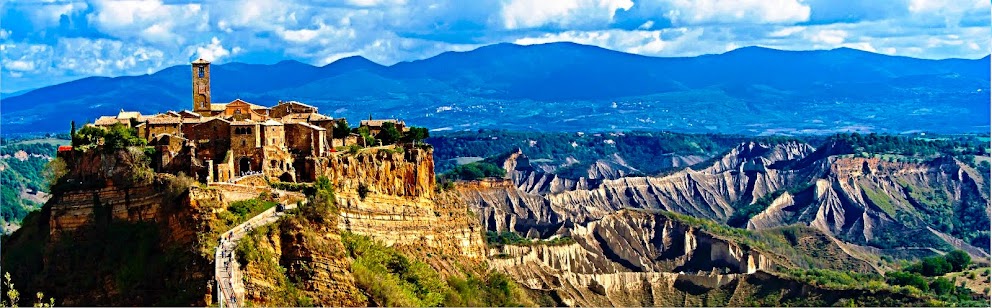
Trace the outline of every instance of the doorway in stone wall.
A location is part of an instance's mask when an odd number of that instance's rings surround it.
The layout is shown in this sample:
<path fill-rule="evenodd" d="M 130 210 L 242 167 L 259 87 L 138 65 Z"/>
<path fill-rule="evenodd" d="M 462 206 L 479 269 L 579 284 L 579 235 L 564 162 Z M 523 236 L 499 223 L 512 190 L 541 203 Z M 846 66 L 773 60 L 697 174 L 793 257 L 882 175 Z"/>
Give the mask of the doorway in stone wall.
<path fill-rule="evenodd" d="M 243 157 L 239 159 L 239 170 L 238 170 L 242 175 L 243 173 L 251 171 L 251 163 L 249 158 L 247 157 Z"/>
<path fill-rule="evenodd" d="M 288 172 L 284 172 L 279 178 L 280 181 L 285 182 L 295 182 L 294 179 L 293 175 Z"/>

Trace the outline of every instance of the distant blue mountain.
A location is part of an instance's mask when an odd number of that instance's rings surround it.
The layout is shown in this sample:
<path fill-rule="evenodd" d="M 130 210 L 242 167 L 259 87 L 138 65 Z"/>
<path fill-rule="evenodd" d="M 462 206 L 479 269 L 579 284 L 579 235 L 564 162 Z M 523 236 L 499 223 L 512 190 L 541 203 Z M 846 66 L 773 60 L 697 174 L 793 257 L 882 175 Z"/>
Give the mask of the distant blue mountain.
<path fill-rule="evenodd" d="M 383 66 L 361 57 L 343 58 L 321 68 L 291 60 L 269 65 L 233 63 L 212 66 L 212 98 L 218 103 L 240 98 L 260 105 L 273 105 L 279 100 L 299 100 L 319 107 L 323 113 L 356 120 L 369 116 L 406 118 L 411 123 L 439 130 L 492 128 L 581 131 L 645 129 L 756 134 L 794 134 L 860 130 L 895 133 L 920 130 L 942 132 L 988 132 L 990 58 L 929 60 L 882 55 L 846 48 L 816 51 L 784 51 L 751 46 L 717 55 L 666 58 L 642 56 L 574 43 L 554 43 L 538 45 L 495 44 L 466 52 L 447 52 L 428 59 Z M 66 131 L 71 119 L 83 124 L 101 115 L 116 114 L 121 108 L 146 114 L 191 108 L 191 75 L 189 66 L 174 66 L 149 75 L 110 78 L 91 77 L 6 97 L 0 103 L 3 133 Z"/>

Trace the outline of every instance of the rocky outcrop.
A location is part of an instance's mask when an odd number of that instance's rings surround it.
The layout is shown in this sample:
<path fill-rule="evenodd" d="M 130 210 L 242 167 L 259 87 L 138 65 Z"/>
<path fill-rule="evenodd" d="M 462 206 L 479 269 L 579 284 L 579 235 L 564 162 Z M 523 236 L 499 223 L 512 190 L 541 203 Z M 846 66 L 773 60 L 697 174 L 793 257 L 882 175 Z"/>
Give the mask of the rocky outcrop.
<path fill-rule="evenodd" d="M 861 245 L 881 245 L 878 234 L 920 233 L 922 237 L 940 242 L 939 234 L 928 231 L 925 226 L 935 227 L 934 222 L 920 217 L 933 217 L 942 202 L 950 202 L 952 210 L 945 215 L 957 215 L 956 221 L 968 223 L 956 226 L 944 226 L 940 232 L 948 233 L 956 227 L 980 230 L 989 223 L 987 219 L 976 221 L 966 216 L 988 217 L 988 193 L 980 186 L 984 178 L 969 167 L 951 158 L 941 158 L 920 162 L 912 162 L 889 159 L 814 155 L 814 149 L 806 144 L 793 142 L 771 145 L 750 142 L 741 144 L 703 168 L 683 170 L 659 177 L 624 177 L 613 180 L 564 179 L 556 175 L 521 167 L 519 162 L 507 163 L 515 166 L 511 174 L 516 188 L 492 188 L 461 187 L 459 192 L 482 216 L 480 220 L 490 230 L 511 230 L 534 237 L 547 237 L 560 233 L 574 225 L 583 225 L 624 208 L 663 210 L 726 223 L 740 206 L 775 192 L 780 194 L 777 200 L 747 223 L 750 229 L 765 229 L 800 223 L 817 228 L 845 241 Z M 806 186 L 814 187 L 795 194 L 783 191 Z M 973 254 L 978 258 L 986 258 L 986 254 Z M 507 160 L 522 159 L 519 154 Z"/>
<path fill-rule="evenodd" d="M 507 246 L 491 249 L 491 266 L 507 273 L 525 287 L 550 293 L 564 305 L 575 306 L 679 306 L 687 304 L 700 305 L 731 305 L 730 297 L 744 280 L 781 266 L 784 256 L 755 249 L 663 215 L 639 211 L 623 210 L 608 215 L 602 219 L 566 231 L 576 243 L 564 245 Z"/>
<path fill-rule="evenodd" d="M 4 254 L 5 262 L 16 262 L 17 266 L 10 271 L 26 290 L 40 290 L 57 299 L 57 304 L 70 306 L 91 305 L 173 305 L 182 304 L 207 305 L 211 299 L 212 261 L 209 254 L 203 255 L 201 249 L 217 239 L 200 236 L 207 233 L 215 212 L 224 208 L 216 191 L 183 186 L 172 175 L 157 175 L 150 183 L 125 188 L 112 185 L 94 189 L 69 189 L 56 191 L 34 222 L 4 243 L 5 251 L 18 251 L 15 255 Z M 33 257 L 23 259 L 25 253 Z M 150 287 L 151 280 L 158 287 Z"/>
<path fill-rule="evenodd" d="M 834 157 L 826 158 L 829 163 L 829 170 L 819 179 L 813 181 L 813 189 L 795 195 L 783 194 L 766 209 L 748 221 L 748 229 L 765 229 L 800 223 L 820 229 L 846 241 L 859 244 L 874 243 L 882 245 L 900 245 L 912 247 L 912 242 L 941 241 L 970 252 L 976 258 L 987 259 L 989 253 L 960 240 L 953 240 L 943 232 L 936 230 L 935 220 L 924 218 L 945 215 L 953 216 L 946 220 L 945 231 L 951 231 L 955 228 L 976 228 L 980 231 L 988 228 L 988 196 L 982 192 L 978 183 L 982 180 L 973 178 L 971 168 L 949 158 L 940 158 L 920 163 L 889 161 L 878 158 Z M 891 239 L 893 233 L 914 234 L 916 238 L 904 243 Z M 946 214 L 937 214 L 941 207 L 946 207 Z M 975 223 L 969 225 L 953 223 L 968 221 Z"/>
<path fill-rule="evenodd" d="M 780 189 L 818 177 L 825 172 L 826 165 L 817 165 L 801 170 L 776 169 L 813 151 L 807 144 L 789 143 L 773 146 L 747 143 L 739 146 L 707 167 L 699 170 L 687 169 L 660 177 L 625 177 L 613 180 L 564 179 L 557 175 L 516 167 L 512 174 L 516 189 L 486 189 L 460 188 L 459 192 L 482 216 L 483 223 L 491 230 L 514 230 L 522 233 L 548 236 L 558 231 L 563 224 L 580 224 L 599 219 L 607 214 L 625 208 L 658 209 L 721 221 L 726 221 L 734 211 L 733 204 L 742 200 L 752 200 Z"/>
<path fill-rule="evenodd" d="M 245 277 L 245 300 L 256 305 L 273 306 L 297 306 L 299 302 L 283 302 L 286 298 L 288 286 L 282 285 L 292 281 L 302 294 L 295 296 L 309 298 L 315 304 L 353 307 L 367 305 L 366 301 L 357 288 L 350 270 L 350 262 L 338 233 L 323 226 L 310 225 L 307 221 L 298 219 L 285 220 L 264 229 L 265 233 L 256 235 L 259 239 L 251 239 L 257 250 L 264 251 L 262 255 L 270 259 L 264 264 L 257 262 L 248 262 L 243 269 Z M 270 272 L 276 264 L 286 270 L 282 273 Z"/>
<path fill-rule="evenodd" d="M 339 227 L 344 230 L 368 236 L 389 245 L 403 245 L 424 244 L 443 252 L 475 258 L 481 258 L 485 255 L 481 227 L 473 216 L 469 215 L 469 207 L 456 196 L 449 193 L 438 193 L 434 175 L 433 153 L 432 149 L 410 148 L 387 147 L 366 149 L 354 154 L 340 153 L 331 158 L 327 175 L 335 187 L 337 202 L 341 217 Z"/>
<path fill-rule="evenodd" d="M 357 193 L 362 186 L 371 194 L 376 194 L 403 197 L 417 197 L 432 198 L 436 189 L 433 155 L 433 150 L 414 147 L 407 147 L 391 146 L 385 147 L 365 149 L 356 154 L 338 153 L 329 159 L 323 174 L 329 178 L 335 186 L 337 192 Z"/>
<path fill-rule="evenodd" d="M 528 262 L 538 262 L 562 271 L 588 274 L 626 272 L 740 273 L 752 273 L 758 270 L 772 268 L 775 264 L 760 252 L 659 214 L 623 210 L 586 225 L 567 230 L 567 236 L 575 240 L 575 244 L 556 246 L 543 245 L 525 246 L 505 246 L 490 253 L 510 257 L 491 261 L 504 267 L 520 266 Z"/>

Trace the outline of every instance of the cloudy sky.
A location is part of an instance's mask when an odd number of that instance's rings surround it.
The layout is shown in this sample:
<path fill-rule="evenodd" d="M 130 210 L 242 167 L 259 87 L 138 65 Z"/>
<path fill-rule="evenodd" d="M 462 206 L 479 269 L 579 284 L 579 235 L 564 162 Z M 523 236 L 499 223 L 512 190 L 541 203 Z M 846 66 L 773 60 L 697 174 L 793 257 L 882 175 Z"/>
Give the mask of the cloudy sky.
<path fill-rule="evenodd" d="M 339 0 L 301 1 L 297 0 L 201 1 L 161 0 L 107 1 L 0 0 L 0 89 L 3 93 L 35 88 L 89 76 L 111 76 L 147 74 L 200 57 L 219 62 L 273 63 L 290 58 L 315 65 L 324 65 L 346 56 L 360 55 L 382 64 L 426 58 L 444 51 L 462 51 L 502 41 L 523 44 L 569 41 L 651 56 L 689 56 L 716 53 L 753 45 L 792 50 L 825 49 L 848 47 L 887 54 L 927 58 L 979 58 L 989 53 L 992 30 L 989 0 L 545 0 Z"/>

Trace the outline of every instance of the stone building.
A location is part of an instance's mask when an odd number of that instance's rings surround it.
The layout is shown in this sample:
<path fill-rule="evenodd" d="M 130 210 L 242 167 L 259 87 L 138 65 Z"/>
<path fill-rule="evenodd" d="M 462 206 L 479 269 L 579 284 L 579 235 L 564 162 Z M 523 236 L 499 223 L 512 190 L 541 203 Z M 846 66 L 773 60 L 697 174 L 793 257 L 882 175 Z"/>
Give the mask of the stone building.
<path fill-rule="evenodd" d="M 378 135 L 381 131 L 385 123 L 391 123 L 401 132 L 406 132 L 410 130 L 406 125 L 404 121 L 396 119 L 387 119 L 375 120 L 370 118 L 369 120 L 362 120 L 360 123 L 360 127 L 367 127 L 371 135 L 374 136 Z"/>
<path fill-rule="evenodd" d="M 122 110 L 117 116 L 102 116 L 93 125 L 107 127 L 120 123 L 133 128 L 155 148 L 158 156 L 153 159 L 153 166 L 158 172 L 185 173 L 205 182 L 228 182 L 247 175 L 261 174 L 273 181 L 313 181 L 320 174 L 333 150 L 332 145 L 349 145 L 358 141 L 356 136 L 334 140 L 333 131 L 339 120 L 319 113 L 317 107 L 294 101 L 281 101 L 271 108 L 254 104 L 239 98 L 227 103 L 211 102 L 210 63 L 201 59 L 192 62 L 192 110 L 172 111 L 148 116 Z M 406 130 L 405 122 L 395 119 L 362 121 L 362 125 L 377 133 L 385 122 L 395 123 L 402 132 Z"/>

